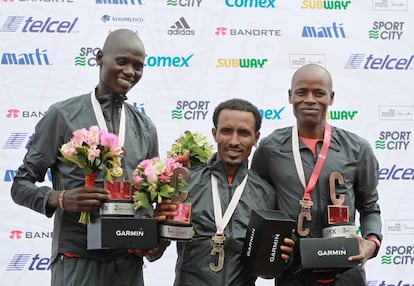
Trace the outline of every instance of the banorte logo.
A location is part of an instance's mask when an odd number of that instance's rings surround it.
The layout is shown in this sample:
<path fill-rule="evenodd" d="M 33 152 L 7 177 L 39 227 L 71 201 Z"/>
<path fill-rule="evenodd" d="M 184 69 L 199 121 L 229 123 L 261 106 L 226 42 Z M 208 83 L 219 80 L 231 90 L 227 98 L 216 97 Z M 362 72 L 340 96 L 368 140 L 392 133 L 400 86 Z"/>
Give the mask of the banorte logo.
<path fill-rule="evenodd" d="M 181 101 L 177 101 L 176 107 L 171 111 L 171 118 L 175 120 L 205 120 L 208 113 L 208 108 L 210 101 L 197 101 L 195 100 L 191 101 L 186 101 L 188 100 L 183 101 L 179 100 Z"/>
<path fill-rule="evenodd" d="M 412 245 L 390 245 L 385 248 L 385 254 L 381 256 L 381 264 L 390 265 L 390 264 L 399 265 L 414 265 L 414 244 Z"/>
<path fill-rule="evenodd" d="M 12 230 L 11 232 L 10 230 L 9 238 L 13 240 L 17 239 L 21 239 L 22 237 L 23 231 L 19 230 Z"/>
<path fill-rule="evenodd" d="M 272 8 L 276 8 L 275 3 L 276 0 L 225 0 L 225 4 L 227 7 L 234 8 L 262 8 L 267 9 Z"/>

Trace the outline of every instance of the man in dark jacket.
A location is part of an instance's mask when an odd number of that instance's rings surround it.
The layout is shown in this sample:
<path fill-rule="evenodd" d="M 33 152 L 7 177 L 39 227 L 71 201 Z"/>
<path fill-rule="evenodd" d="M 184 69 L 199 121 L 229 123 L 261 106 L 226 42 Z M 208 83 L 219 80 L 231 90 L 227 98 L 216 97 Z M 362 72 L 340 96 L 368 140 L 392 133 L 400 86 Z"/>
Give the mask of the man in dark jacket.
<path fill-rule="evenodd" d="M 99 68 L 99 84 L 89 93 L 75 97 L 53 104 L 35 128 L 35 134 L 31 142 L 23 163 L 19 168 L 11 189 L 12 198 L 16 203 L 32 209 L 48 217 L 54 216 L 54 224 L 52 246 L 52 266 L 51 277 L 53 286 L 143 285 L 142 267 L 143 263 L 142 257 L 135 254 L 147 254 L 138 250 L 134 254 L 124 250 L 113 251 L 109 250 L 87 251 L 86 225 L 78 223 L 81 211 L 98 212 L 103 201 L 109 199 L 108 192 L 103 189 L 103 179 L 102 174 L 96 178 L 95 187 L 83 188 L 85 176 L 82 170 L 75 165 L 71 165 L 61 162 L 58 158 L 60 147 L 71 139 L 73 131 L 95 125 L 119 136 L 119 141 L 126 151 L 127 157 L 123 159 L 123 166 L 127 171 L 127 176 L 131 176 L 132 172 L 141 160 L 158 156 L 158 141 L 156 128 L 150 119 L 125 102 L 127 92 L 142 78 L 145 55 L 143 43 L 133 31 L 122 29 L 112 32 L 107 38 L 102 49 L 97 54 L 96 61 Z M 37 186 L 35 182 L 42 182 L 48 169 L 51 169 L 53 189 L 47 186 Z"/>
<path fill-rule="evenodd" d="M 201 165 L 190 170 L 190 181 L 185 187 L 188 192 L 188 197 L 184 202 L 192 204 L 192 223 L 194 230 L 194 235 L 191 242 L 177 242 L 177 256 L 175 286 L 188 286 L 192 285 L 205 286 L 227 286 L 231 285 L 250 286 L 255 285 L 256 278 L 243 265 L 242 251 L 250 216 L 251 209 L 275 209 L 275 190 L 254 172 L 248 170 L 248 158 L 253 147 L 257 142 L 260 136 L 261 116 L 258 109 L 249 102 L 241 99 L 233 99 L 220 103 L 216 108 L 213 115 L 214 126 L 212 133 L 217 145 L 217 153 L 213 155 L 207 164 Z M 213 239 L 216 235 L 224 237 L 224 261 L 216 261 L 216 255 L 211 255 L 213 247 Z M 175 206 L 168 201 L 158 205 L 156 215 L 159 220 L 168 215 L 176 215 Z M 283 260 L 288 260 L 293 249 L 293 239 L 285 239 L 286 245 L 281 246 Z M 218 209 L 224 213 L 223 218 L 217 214 Z"/>
<path fill-rule="evenodd" d="M 286 212 L 289 216 L 297 219 L 297 234 L 304 238 L 319 238 L 329 236 L 329 230 L 351 229 L 355 222 L 355 213 L 359 212 L 362 237 L 358 235 L 359 254 L 347 259 L 364 263 L 369 259 L 376 256 L 382 239 L 380 209 L 377 203 L 378 163 L 368 142 L 360 136 L 336 127 L 331 127 L 326 121 L 328 107 L 333 103 L 334 93 L 331 75 L 326 69 L 318 65 L 312 64 L 301 67 L 294 73 L 288 94 L 296 119 L 296 126 L 278 129 L 261 141 L 252 158 L 252 169 L 264 178 L 276 189 L 278 208 Z M 295 263 L 278 282 L 277 286 L 344 285 L 365 285 L 363 269 L 358 266 L 338 276 L 336 271 L 328 272 L 320 272 L 320 279 L 301 270 L 299 255 L 293 255 Z M 328 210 L 341 210 L 342 215 L 334 216 Z M 345 228 L 340 228 L 343 223 L 348 223 Z"/>

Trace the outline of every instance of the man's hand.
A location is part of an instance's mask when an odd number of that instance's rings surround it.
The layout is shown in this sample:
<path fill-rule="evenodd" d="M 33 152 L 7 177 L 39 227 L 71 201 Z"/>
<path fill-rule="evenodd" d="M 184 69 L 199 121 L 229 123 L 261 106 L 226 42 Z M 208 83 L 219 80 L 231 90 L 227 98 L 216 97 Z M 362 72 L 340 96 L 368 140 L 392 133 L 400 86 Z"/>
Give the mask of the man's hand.
<path fill-rule="evenodd" d="M 63 193 L 62 202 L 63 209 L 74 212 L 91 211 L 102 206 L 103 202 L 110 199 L 109 191 L 101 188 L 95 187 L 81 187 L 73 189 L 67 190 Z M 61 192 L 53 191 L 50 196 L 48 200 L 48 205 L 57 208 L 59 207 L 58 197 Z"/>
<path fill-rule="evenodd" d="M 349 262 L 350 261 L 361 261 L 363 265 L 362 267 L 364 266 L 365 262 L 373 256 L 376 250 L 376 246 L 375 242 L 368 240 L 354 234 L 350 234 L 350 235 L 346 237 L 355 238 L 359 239 L 358 240 L 359 248 L 359 254 L 357 255 L 348 257 Z"/>
<path fill-rule="evenodd" d="M 178 215 L 178 212 L 176 211 L 177 207 L 175 203 L 171 202 L 173 201 L 169 199 L 166 199 L 162 201 L 163 202 L 157 204 L 155 211 L 155 219 L 158 221 L 162 221 L 166 220 L 167 216 L 174 216 Z"/>
<path fill-rule="evenodd" d="M 286 261 L 290 260 L 291 259 L 291 255 L 293 252 L 294 247 L 295 243 L 295 242 L 293 239 L 289 238 L 285 238 L 283 242 L 285 243 L 281 245 L 280 248 L 282 252 L 281 257 Z"/>

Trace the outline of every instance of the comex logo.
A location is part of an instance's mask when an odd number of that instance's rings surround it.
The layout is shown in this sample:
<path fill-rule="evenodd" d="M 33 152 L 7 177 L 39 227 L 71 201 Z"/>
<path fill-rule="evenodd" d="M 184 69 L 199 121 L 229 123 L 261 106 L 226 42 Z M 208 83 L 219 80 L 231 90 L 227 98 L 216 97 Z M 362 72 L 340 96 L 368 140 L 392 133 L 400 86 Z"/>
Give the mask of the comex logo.
<path fill-rule="evenodd" d="M 6 271 L 22 271 L 26 269 L 26 270 L 31 271 L 43 271 L 50 270 L 50 258 L 44 257 L 40 257 L 40 254 L 35 254 L 32 258 L 32 254 L 24 254 L 18 253 L 20 254 L 15 254 L 10 261 L 6 268 Z"/>
<path fill-rule="evenodd" d="M 8 16 L 5 22 L 0 26 L 0 32 L 17 32 L 22 24 L 23 22 L 23 26 L 20 31 L 24 33 L 72 33 L 75 26 L 79 18 L 74 18 L 73 21 L 61 21 L 53 20 L 52 17 L 49 17 L 45 20 L 34 20 L 33 17 L 28 17 L 26 20 L 24 16 Z"/>
<path fill-rule="evenodd" d="M 225 0 L 226 7 L 227 6 L 233 8 L 275 8 L 275 0 Z"/>
<path fill-rule="evenodd" d="M 178 68 L 185 67 L 189 67 L 189 62 L 191 58 L 192 58 L 194 54 L 192 54 L 186 57 L 184 57 L 174 56 L 176 57 L 166 56 L 150 56 L 146 55 L 145 63 L 144 66 L 153 67 L 173 67 Z"/>
<path fill-rule="evenodd" d="M 414 58 L 414 55 L 412 55 L 408 58 L 401 58 L 393 57 L 389 54 L 384 57 L 386 58 L 374 57 L 371 53 L 368 57 L 366 54 L 361 54 L 352 54 L 351 55 L 345 65 L 344 69 L 361 69 L 359 68 L 374 70 L 408 70 L 408 69 L 412 70 L 411 65 Z"/>

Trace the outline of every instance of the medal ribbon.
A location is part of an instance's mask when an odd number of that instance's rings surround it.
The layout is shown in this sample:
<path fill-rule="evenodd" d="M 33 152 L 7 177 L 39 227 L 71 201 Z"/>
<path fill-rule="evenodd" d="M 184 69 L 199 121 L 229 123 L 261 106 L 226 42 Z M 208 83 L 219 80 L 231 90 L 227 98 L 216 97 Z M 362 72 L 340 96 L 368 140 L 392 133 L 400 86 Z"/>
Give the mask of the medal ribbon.
<path fill-rule="evenodd" d="M 311 200 L 310 194 L 313 190 L 319 177 L 328 152 L 330 143 L 331 135 L 331 126 L 327 122 L 325 125 L 323 144 L 319 153 L 317 160 L 310 178 L 307 185 L 305 179 L 304 171 L 301 158 L 299 148 L 299 138 L 296 124 L 292 129 L 292 145 L 294 160 L 296 168 L 299 178 L 301 182 L 304 187 L 304 191 L 303 200 Z"/>
<path fill-rule="evenodd" d="M 212 192 L 213 198 L 214 214 L 217 231 L 216 233 L 222 235 L 224 232 L 224 230 L 236 208 L 242 194 L 244 190 L 247 180 L 247 173 L 240 185 L 236 189 L 224 214 L 222 217 L 222 212 L 221 203 L 218 190 L 217 178 L 213 175 L 211 175 Z"/>
<path fill-rule="evenodd" d="M 95 93 L 93 90 L 91 93 L 91 101 L 92 105 L 98 124 L 99 127 L 107 132 L 108 132 L 108 130 L 104 117 L 99 101 L 96 98 Z M 125 141 L 126 119 L 124 105 L 122 104 L 119 129 L 118 134 L 119 145 L 123 147 L 125 142 Z"/>

